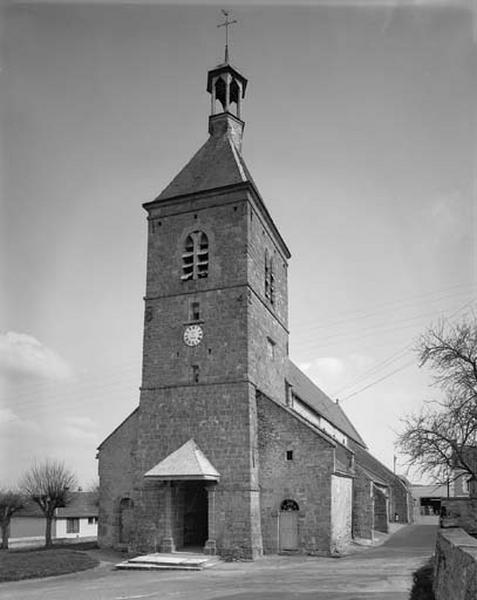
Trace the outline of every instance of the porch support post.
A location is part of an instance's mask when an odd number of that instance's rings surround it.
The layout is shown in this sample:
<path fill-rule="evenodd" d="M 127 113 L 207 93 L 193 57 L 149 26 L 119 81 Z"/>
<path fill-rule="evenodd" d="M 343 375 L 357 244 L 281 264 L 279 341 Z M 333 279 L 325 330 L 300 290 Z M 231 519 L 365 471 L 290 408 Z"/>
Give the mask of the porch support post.
<path fill-rule="evenodd" d="M 170 481 L 165 483 L 165 527 L 164 536 L 161 541 L 161 547 L 160 545 L 161 552 L 170 553 L 175 551 L 175 546 L 173 537 L 172 532 L 172 499 L 173 483 L 174 482 Z"/>
<path fill-rule="evenodd" d="M 216 482 L 208 484 L 207 489 L 208 496 L 208 538 L 204 547 L 204 554 L 213 555 L 217 555 L 216 534 L 216 530 L 215 526 L 216 520 Z"/>

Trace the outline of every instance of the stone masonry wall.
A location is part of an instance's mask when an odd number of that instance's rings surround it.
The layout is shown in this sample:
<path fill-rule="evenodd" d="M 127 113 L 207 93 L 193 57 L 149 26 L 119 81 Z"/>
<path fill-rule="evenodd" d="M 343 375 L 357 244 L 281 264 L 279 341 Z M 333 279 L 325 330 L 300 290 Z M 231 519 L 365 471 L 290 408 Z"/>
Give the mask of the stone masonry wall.
<path fill-rule="evenodd" d="M 439 530 L 437 539 L 434 572 L 434 592 L 436 600 L 475 600 L 477 596 L 477 539 L 470 536 L 461 529 L 453 529 Z"/>
<path fill-rule="evenodd" d="M 104 441 L 100 448 L 98 469 L 100 482 L 98 532 L 98 542 L 101 547 L 110 547 L 119 544 L 119 505 L 122 498 L 132 498 L 134 485 L 138 419 L 138 411 L 136 410 L 115 430 L 111 436 Z"/>
<path fill-rule="evenodd" d="M 353 537 L 372 540 L 373 520 L 374 522 L 373 513 L 374 511 L 372 489 L 372 483 L 364 471 L 356 464 L 355 473 L 355 477 L 353 481 L 353 522 L 352 529 Z"/>
<path fill-rule="evenodd" d="M 227 287 L 246 283 L 247 273 L 247 193 L 243 191 L 212 195 L 185 200 L 161 202 L 151 208 L 149 220 L 147 276 L 146 297 L 181 295 L 218 287 Z M 209 272 L 207 278 L 182 282 L 182 256 L 185 240 L 188 234 L 196 230 L 205 231 L 209 240 Z"/>
<path fill-rule="evenodd" d="M 375 485 L 373 483 L 374 516 L 374 522 L 373 526 L 375 530 L 385 533 L 388 533 L 389 529 L 388 520 L 389 520 L 388 511 L 388 502 L 385 493 Z"/>
<path fill-rule="evenodd" d="M 411 511 L 412 499 L 410 492 L 400 478 L 368 452 L 354 442 L 351 442 L 351 448 L 355 453 L 355 464 L 365 468 L 371 476 L 375 475 L 377 480 L 387 484 L 389 493 L 389 504 L 388 517 L 390 521 L 397 521 L 405 523 L 412 519 Z"/>
<path fill-rule="evenodd" d="M 248 268 L 248 281 L 251 286 L 285 328 L 288 326 L 288 303 L 287 272 L 288 268 L 287 261 L 273 235 L 270 231 L 253 202 L 248 206 L 248 239 L 247 246 Z M 274 281 L 274 299 L 273 304 L 265 296 L 265 257 L 266 253 L 271 261 Z"/>
<path fill-rule="evenodd" d="M 299 550 L 303 552 L 328 554 L 330 550 L 331 532 L 331 478 L 334 468 L 334 446 L 292 414 L 260 393 L 257 398 L 258 420 L 259 462 L 261 517 L 264 553 L 275 553 L 279 552 L 278 535 L 278 519 L 282 500 L 289 499 L 296 501 L 299 507 L 298 523 L 299 539 Z M 287 451 L 293 452 L 293 460 L 287 460 Z"/>
<path fill-rule="evenodd" d="M 142 391 L 141 398 L 139 427 L 141 432 L 138 442 L 137 461 L 138 468 L 136 482 L 137 493 L 136 529 L 139 542 L 151 539 L 151 531 L 156 531 L 156 537 L 160 539 L 164 534 L 163 508 L 164 496 L 160 484 L 143 484 L 143 474 L 187 441 L 192 438 L 221 475 L 216 491 L 216 530 L 218 551 L 239 547 L 246 556 L 261 554 L 261 536 L 257 497 L 258 493 L 256 457 L 253 450 L 255 390 L 247 383 L 224 383 L 215 385 L 197 385 Z"/>

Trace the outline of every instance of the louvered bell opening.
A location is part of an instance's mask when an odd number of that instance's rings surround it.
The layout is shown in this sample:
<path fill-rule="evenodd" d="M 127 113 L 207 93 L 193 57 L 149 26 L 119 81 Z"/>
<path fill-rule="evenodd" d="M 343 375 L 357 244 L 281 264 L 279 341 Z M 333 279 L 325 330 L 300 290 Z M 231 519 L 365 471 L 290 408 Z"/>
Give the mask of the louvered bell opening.
<path fill-rule="evenodd" d="M 183 269 L 183 273 L 181 277 L 182 280 L 188 280 L 193 278 L 193 265 L 189 265 L 191 266 L 184 266 Z"/>
<path fill-rule="evenodd" d="M 189 236 L 186 241 L 185 244 L 184 249 L 184 253 L 193 253 L 194 251 L 194 243 L 192 237 Z"/>
<path fill-rule="evenodd" d="M 203 261 L 205 262 L 199 262 L 197 265 L 197 274 L 198 278 L 206 278 L 208 275 L 208 261 Z"/>

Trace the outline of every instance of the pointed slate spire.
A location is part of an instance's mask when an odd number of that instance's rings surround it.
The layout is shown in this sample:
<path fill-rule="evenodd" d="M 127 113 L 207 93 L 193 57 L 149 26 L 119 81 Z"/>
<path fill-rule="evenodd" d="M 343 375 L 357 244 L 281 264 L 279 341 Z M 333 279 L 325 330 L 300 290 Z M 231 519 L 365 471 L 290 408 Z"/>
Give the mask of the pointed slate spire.
<path fill-rule="evenodd" d="M 156 199 L 161 200 L 247 182 L 254 183 L 241 155 L 242 136 L 245 122 L 240 118 L 243 98 L 248 80 L 234 67 L 227 62 L 216 67 L 208 72 L 207 90 L 211 95 L 211 112 L 209 118 L 209 131 L 210 137 L 200 149 Z"/>

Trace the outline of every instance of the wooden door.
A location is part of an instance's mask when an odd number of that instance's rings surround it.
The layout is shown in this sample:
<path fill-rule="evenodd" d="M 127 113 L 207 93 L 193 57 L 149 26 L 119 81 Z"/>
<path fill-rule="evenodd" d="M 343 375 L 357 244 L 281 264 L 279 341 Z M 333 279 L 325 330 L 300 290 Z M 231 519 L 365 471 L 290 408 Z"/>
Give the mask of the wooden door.
<path fill-rule="evenodd" d="M 132 500 L 126 498 L 121 500 L 120 507 L 119 539 L 120 543 L 129 543 L 131 540 L 133 528 L 133 505 Z"/>
<path fill-rule="evenodd" d="M 279 542 L 280 550 L 294 550 L 298 549 L 298 511 L 281 511 L 279 515 Z"/>

